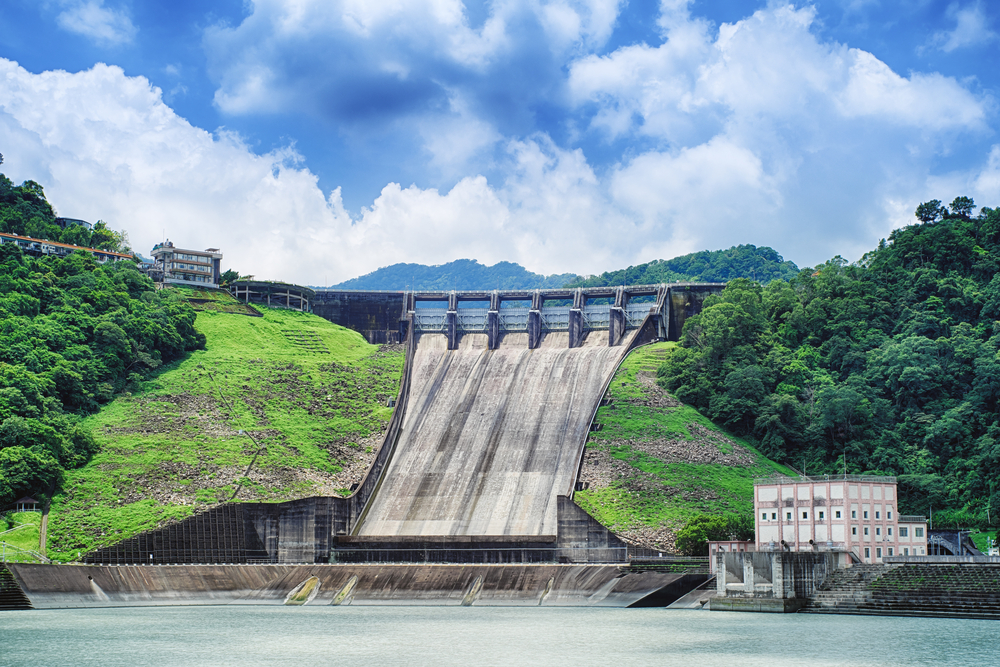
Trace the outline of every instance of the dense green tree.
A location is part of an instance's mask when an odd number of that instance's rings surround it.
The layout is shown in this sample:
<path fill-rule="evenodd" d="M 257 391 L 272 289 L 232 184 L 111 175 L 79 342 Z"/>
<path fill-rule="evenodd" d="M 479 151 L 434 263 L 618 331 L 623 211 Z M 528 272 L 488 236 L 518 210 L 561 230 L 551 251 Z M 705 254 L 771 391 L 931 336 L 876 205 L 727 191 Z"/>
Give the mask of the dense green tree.
<path fill-rule="evenodd" d="M 754 533 L 753 519 L 745 516 L 724 516 L 700 515 L 691 519 L 684 527 L 677 531 L 675 538 L 676 549 L 687 556 L 708 556 L 708 541 L 745 540 L 753 539 Z"/>
<path fill-rule="evenodd" d="M 567 286 L 593 286 L 655 284 L 682 281 L 724 282 L 738 278 L 747 278 L 765 284 L 780 278 L 789 279 L 798 273 L 798 267 L 793 263 L 785 260 L 774 249 L 749 245 L 734 246 L 726 250 L 697 252 L 667 260 L 659 260 L 586 278 L 579 277 Z"/>
<path fill-rule="evenodd" d="M 973 199 L 965 196 L 961 196 L 954 199 L 950 206 L 951 213 L 958 216 L 967 218 L 970 217 L 975 207 Z"/>
<path fill-rule="evenodd" d="M 931 201 L 919 204 L 915 214 L 920 221 L 925 223 L 935 221 L 948 211 L 942 207 L 940 200 L 931 200 Z"/>
<path fill-rule="evenodd" d="M 936 200 L 919 205 L 916 214 L 921 223 L 897 230 L 854 265 L 838 257 L 814 269 L 804 269 L 789 280 L 774 280 L 762 289 L 745 281 L 732 281 L 719 296 L 708 299 L 702 312 L 686 321 L 680 345 L 660 370 L 661 382 L 683 400 L 691 402 L 739 434 L 756 441 L 765 453 L 813 473 L 837 473 L 846 462 L 849 471 L 899 475 L 902 511 L 925 512 L 934 506 L 936 523 L 985 521 L 985 506 L 995 496 L 1000 501 L 1000 383 L 1000 211 L 986 207 L 973 219 L 974 202 L 968 197 L 953 200 L 950 213 Z"/>
<path fill-rule="evenodd" d="M 228 269 L 221 274 L 220 279 L 220 287 L 226 288 L 233 282 L 239 279 L 241 277 L 237 271 L 230 269 Z"/>
<path fill-rule="evenodd" d="M 80 416 L 94 410 L 148 372 L 204 345 L 205 338 L 194 329 L 194 311 L 153 288 L 152 282 L 127 261 L 99 266 L 91 254 L 80 250 L 66 257 L 28 257 L 14 243 L 0 245 L 0 508 L 25 493 L 44 495 L 60 478 L 62 470 L 81 466 L 95 452 L 94 440 L 77 426 Z M 35 212 L 51 212 L 39 185 L 16 188 L 0 173 L 0 221 L 19 223 L 22 209 L 28 201 Z M 109 242 L 121 243 L 122 235 L 107 229 Z"/>

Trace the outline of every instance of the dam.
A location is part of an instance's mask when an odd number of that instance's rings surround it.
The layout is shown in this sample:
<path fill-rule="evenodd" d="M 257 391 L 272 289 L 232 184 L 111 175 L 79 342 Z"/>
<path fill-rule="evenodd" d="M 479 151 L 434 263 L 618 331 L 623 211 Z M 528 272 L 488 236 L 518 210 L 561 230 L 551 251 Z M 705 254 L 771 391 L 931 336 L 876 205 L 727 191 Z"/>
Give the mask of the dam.
<path fill-rule="evenodd" d="M 353 577 L 358 601 L 399 604 L 418 599 L 446 604 L 475 592 L 475 598 L 513 604 L 538 604 L 538 596 L 565 581 L 568 588 L 551 598 L 565 604 L 638 604 L 669 588 L 681 594 L 708 578 L 697 568 L 635 569 L 628 546 L 572 502 L 591 422 L 617 367 L 633 347 L 678 336 L 678 325 L 700 309 L 706 296 L 723 290 L 722 284 L 680 284 L 523 292 L 403 293 L 396 321 L 355 320 L 371 332 L 395 333 L 407 348 L 397 403 L 384 440 L 367 474 L 348 497 L 317 497 L 279 503 L 226 503 L 173 524 L 85 554 L 81 562 L 100 569 L 102 601 L 171 604 L 180 599 L 266 599 L 273 604 L 301 583 L 299 574 L 342 587 Z M 25 594 L 63 606 L 74 597 L 44 582 L 56 576 L 52 570 L 11 567 Z M 163 566 L 214 566 L 212 591 L 203 591 L 206 570 L 177 570 L 172 584 L 154 569 Z M 233 292 L 248 303 L 257 302 L 266 287 L 237 284 Z M 91 589 L 76 572 L 66 578 L 85 597 Z M 299 308 L 315 307 L 320 294 L 300 293 Z M 130 569 L 116 576 L 114 567 L 153 569 L 145 574 Z M 377 580 L 392 583 L 392 594 L 383 593 Z M 292 301 L 290 288 L 282 286 L 285 303 Z M 306 574 L 303 563 L 322 568 Z M 272 592 L 249 595 L 262 587 Z"/>

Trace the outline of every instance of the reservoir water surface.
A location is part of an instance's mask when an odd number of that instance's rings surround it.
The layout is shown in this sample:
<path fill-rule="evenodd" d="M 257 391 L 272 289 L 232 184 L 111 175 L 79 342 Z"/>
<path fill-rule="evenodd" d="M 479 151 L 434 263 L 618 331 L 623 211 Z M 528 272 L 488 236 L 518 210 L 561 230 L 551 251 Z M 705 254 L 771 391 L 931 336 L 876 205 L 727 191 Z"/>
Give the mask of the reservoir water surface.
<path fill-rule="evenodd" d="M 1000 664 L 1000 622 L 979 620 L 734 613 L 654 609 L 434 607 L 160 607 L 0 612 L 0 666 L 117 665 L 169 667 L 177 665 L 431 665 L 437 667 L 480 665 L 584 665 L 734 667 L 932 665 L 940 667 Z"/>

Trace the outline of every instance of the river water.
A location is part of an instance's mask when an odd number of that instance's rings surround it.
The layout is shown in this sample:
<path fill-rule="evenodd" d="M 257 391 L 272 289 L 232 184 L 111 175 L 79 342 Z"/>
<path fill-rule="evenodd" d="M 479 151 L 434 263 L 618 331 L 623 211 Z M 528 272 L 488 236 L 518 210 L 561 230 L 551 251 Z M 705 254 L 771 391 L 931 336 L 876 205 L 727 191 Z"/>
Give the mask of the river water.
<path fill-rule="evenodd" d="M 434 607 L 307 607 L 217 606 L 0 612 L 0 666 L 115 665 L 170 667 L 176 665 L 427 665 L 437 667 L 480 665 L 612 666 L 679 665 L 686 667 L 883 666 L 910 665 L 959 666 L 1000 664 L 1000 622 L 975 620 L 767 614 L 649 609 Z"/>

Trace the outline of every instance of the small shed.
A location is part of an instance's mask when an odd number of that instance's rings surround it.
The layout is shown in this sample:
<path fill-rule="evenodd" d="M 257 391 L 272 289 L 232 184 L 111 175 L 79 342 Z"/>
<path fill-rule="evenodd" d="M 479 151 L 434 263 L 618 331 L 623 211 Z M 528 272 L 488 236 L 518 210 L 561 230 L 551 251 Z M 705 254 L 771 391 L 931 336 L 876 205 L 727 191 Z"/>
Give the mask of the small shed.
<path fill-rule="evenodd" d="M 15 512 L 38 511 L 39 502 L 31 497 L 26 496 L 16 501 L 15 506 Z"/>

